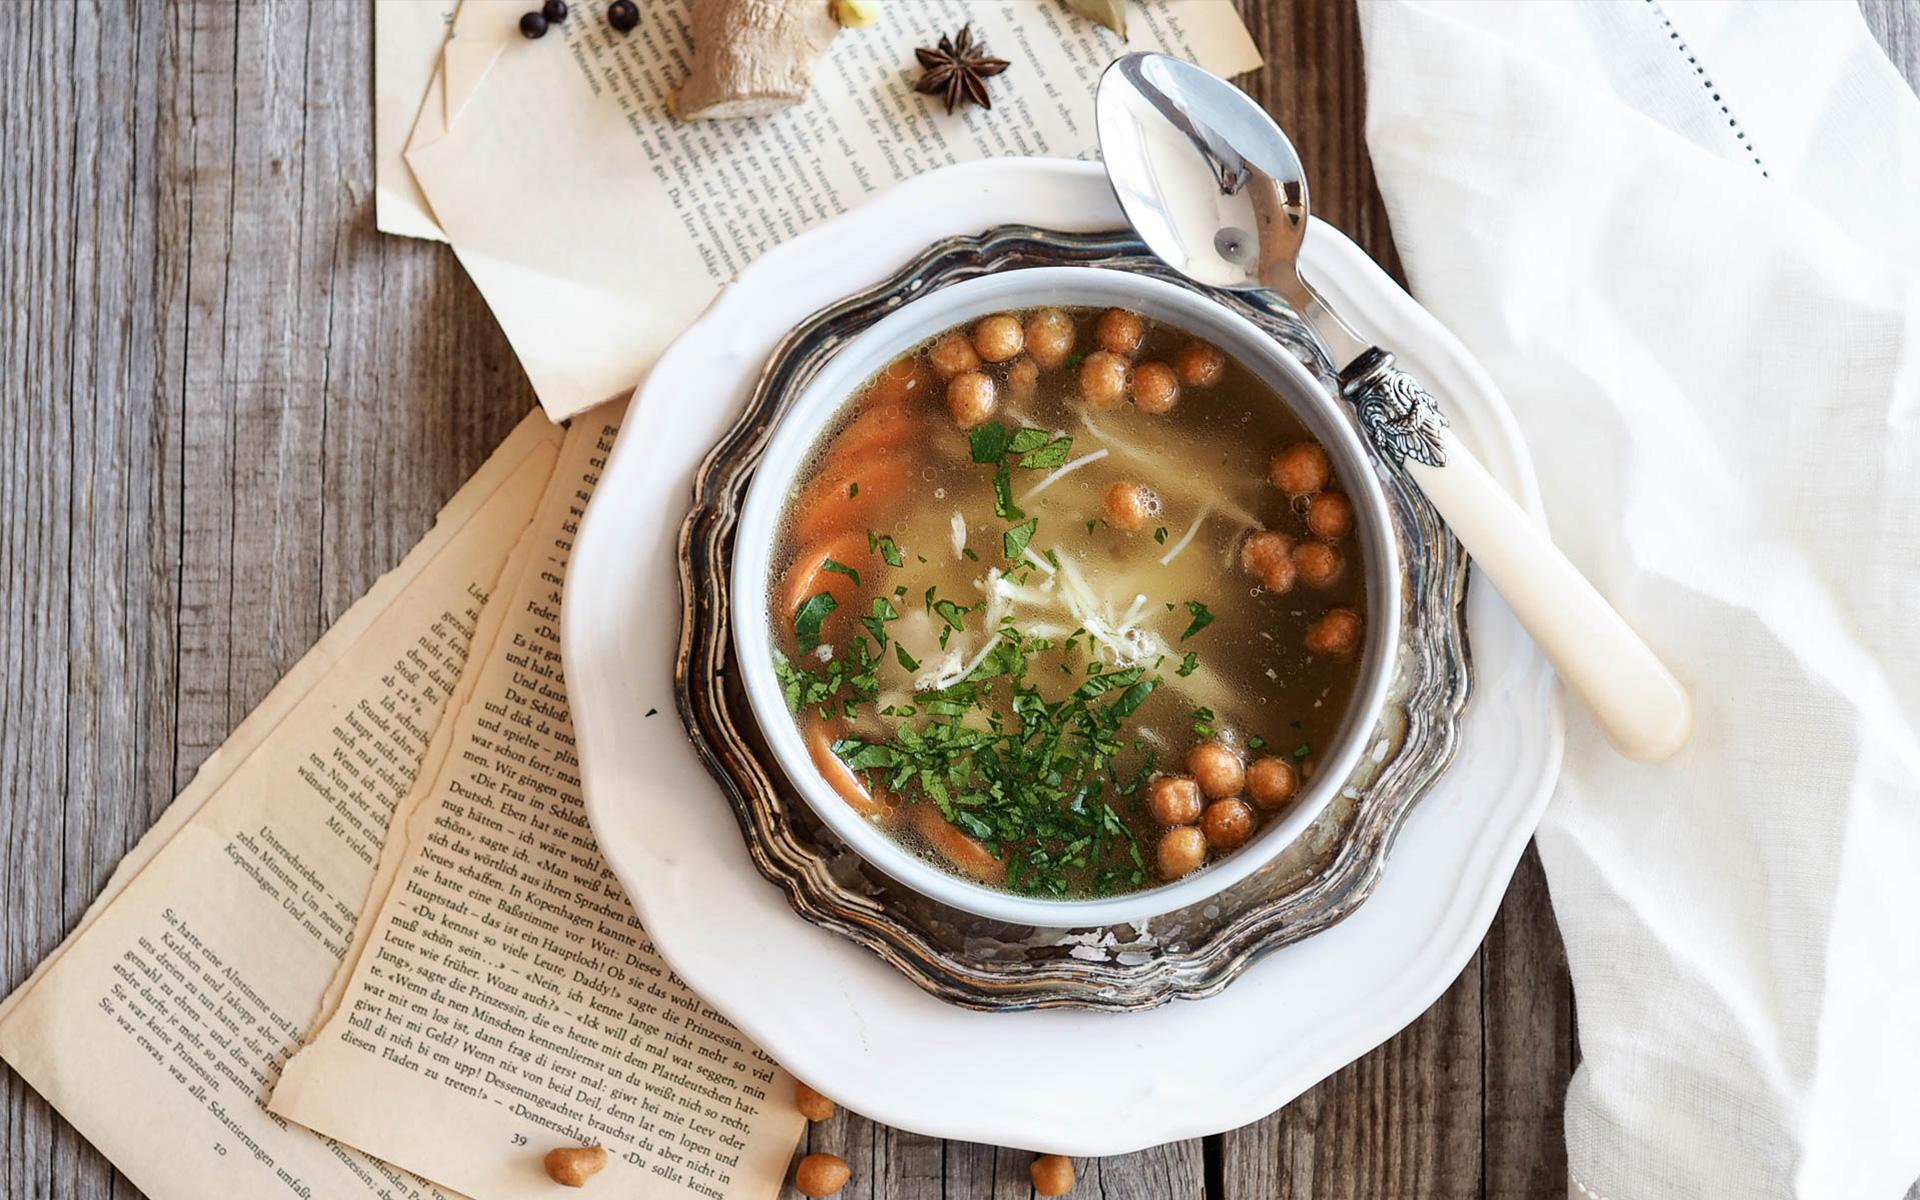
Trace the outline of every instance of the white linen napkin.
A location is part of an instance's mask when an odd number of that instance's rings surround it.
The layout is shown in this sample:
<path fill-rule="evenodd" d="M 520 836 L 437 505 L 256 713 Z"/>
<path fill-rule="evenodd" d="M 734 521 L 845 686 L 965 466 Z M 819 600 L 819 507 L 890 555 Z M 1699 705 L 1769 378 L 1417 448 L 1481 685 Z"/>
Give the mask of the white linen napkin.
<path fill-rule="evenodd" d="M 1530 442 L 1555 538 L 1690 687 L 1698 709 L 1693 743 L 1669 765 L 1640 767 L 1615 756 L 1573 705 L 1562 781 L 1537 836 L 1572 969 L 1582 1059 L 1566 1101 L 1571 1196 L 1629 1200 L 1675 1197 L 1900 1197 L 1920 1173 L 1920 103 L 1877 48 L 1853 3 L 1363 3 L 1370 150 L 1413 292 L 1473 349 L 1503 390 Z"/>

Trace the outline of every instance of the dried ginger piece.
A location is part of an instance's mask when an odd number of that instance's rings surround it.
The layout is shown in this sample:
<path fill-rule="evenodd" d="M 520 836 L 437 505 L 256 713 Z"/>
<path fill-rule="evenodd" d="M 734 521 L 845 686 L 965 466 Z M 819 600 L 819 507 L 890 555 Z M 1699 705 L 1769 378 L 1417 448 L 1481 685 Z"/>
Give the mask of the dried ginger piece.
<path fill-rule="evenodd" d="M 690 16 L 694 34 L 693 60 L 688 78 L 670 97 L 669 108 L 678 120 L 721 119 L 766 115 L 801 101 L 808 93 L 814 67 L 841 27 L 830 0 L 694 0 Z"/>

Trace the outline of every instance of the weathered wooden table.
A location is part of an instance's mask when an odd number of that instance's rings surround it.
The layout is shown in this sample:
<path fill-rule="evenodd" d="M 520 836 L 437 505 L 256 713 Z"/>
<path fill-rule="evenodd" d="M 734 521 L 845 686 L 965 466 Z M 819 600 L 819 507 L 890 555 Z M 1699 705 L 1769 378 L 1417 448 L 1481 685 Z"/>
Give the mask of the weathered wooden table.
<path fill-rule="evenodd" d="M 12 989 L 73 925 L 112 867 L 225 735 L 332 621 L 423 533 L 433 513 L 535 401 L 511 349 L 446 248 L 378 234 L 372 225 L 370 15 L 363 1 L 43 3 L 9 5 L 0 40 L 0 270 L 9 310 L 0 356 L 0 896 L 0 988 Z M 1223 1135 L 1080 1165 L 1079 1196 L 1261 1200 L 1267 1197 L 1545 1197 L 1565 1194 L 1560 1102 L 1575 1056 L 1571 988 L 1538 863 L 1529 853 L 1481 950 L 1439 1002 L 1403 1032 L 1268 1119 Z M 1269 65 L 1243 82 L 1292 132 L 1313 172 L 1316 208 L 1392 270 L 1398 265 L 1364 148 L 1361 52 L 1353 7 L 1342 0 L 1239 0 Z M 807 1142 L 855 1164 L 846 1197 L 1027 1197 L 1028 1153 L 906 1135 L 845 1113 L 811 1130 Z M 0 1196 L 132 1196 L 136 1191 L 11 1071 L 4 1073 Z M 1870 21 L 1912 79 L 1920 74 L 1920 17 L 1913 6 L 1864 0 Z"/>

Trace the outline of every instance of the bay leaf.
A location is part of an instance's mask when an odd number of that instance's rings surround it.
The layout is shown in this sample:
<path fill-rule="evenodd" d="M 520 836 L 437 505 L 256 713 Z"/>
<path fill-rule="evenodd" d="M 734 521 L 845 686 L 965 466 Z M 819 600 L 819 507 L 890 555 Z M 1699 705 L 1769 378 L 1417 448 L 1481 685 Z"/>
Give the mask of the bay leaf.
<path fill-rule="evenodd" d="M 1074 12 L 1118 33 L 1124 40 L 1127 36 L 1128 0 L 1065 0 L 1067 7 Z"/>

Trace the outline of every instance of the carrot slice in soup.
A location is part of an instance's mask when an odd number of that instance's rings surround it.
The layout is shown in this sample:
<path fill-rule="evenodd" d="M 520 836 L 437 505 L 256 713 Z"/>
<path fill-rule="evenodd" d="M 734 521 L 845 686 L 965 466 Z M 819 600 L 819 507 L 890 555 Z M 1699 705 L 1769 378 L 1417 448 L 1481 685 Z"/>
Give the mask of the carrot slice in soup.
<path fill-rule="evenodd" d="M 814 544 L 796 558 L 786 574 L 782 587 L 783 610 L 789 630 L 795 613 L 812 596 L 824 591 L 834 598 L 838 612 L 846 612 L 856 592 L 853 579 L 845 573 L 827 570 L 825 563 L 829 560 L 851 567 L 865 575 L 873 558 L 868 548 L 867 535 L 863 529 L 843 533 L 824 542 Z"/>
<path fill-rule="evenodd" d="M 876 376 L 863 402 L 870 407 L 902 404 L 932 394 L 935 378 L 933 372 L 916 358 L 897 359 Z"/>
<path fill-rule="evenodd" d="M 910 806 L 911 819 L 915 829 L 957 868 L 980 881 L 1003 887 L 1006 880 L 1006 865 L 994 856 L 984 844 L 951 824 L 933 803 L 924 801 Z"/>
<path fill-rule="evenodd" d="M 832 535 L 850 531 L 864 532 L 873 526 L 878 513 L 905 495 L 912 469 L 905 456 L 889 456 L 872 461 L 835 467 L 833 463 L 797 498 L 792 529 L 794 540 L 806 546 Z"/>
<path fill-rule="evenodd" d="M 910 441 L 920 429 L 920 422 L 903 404 L 891 403 L 868 409 L 858 417 L 834 440 L 823 473 L 835 473 L 837 468 L 890 455 Z"/>
<path fill-rule="evenodd" d="M 878 797 L 872 794 L 854 771 L 833 753 L 832 746 L 837 734 L 831 725 L 816 715 L 807 722 L 803 737 L 816 768 L 834 790 L 861 816 L 876 823 L 885 824 L 894 816 L 895 806 L 892 798 L 883 793 Z"/>

